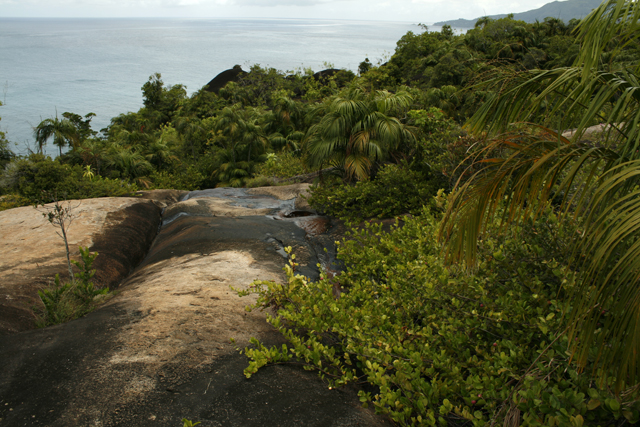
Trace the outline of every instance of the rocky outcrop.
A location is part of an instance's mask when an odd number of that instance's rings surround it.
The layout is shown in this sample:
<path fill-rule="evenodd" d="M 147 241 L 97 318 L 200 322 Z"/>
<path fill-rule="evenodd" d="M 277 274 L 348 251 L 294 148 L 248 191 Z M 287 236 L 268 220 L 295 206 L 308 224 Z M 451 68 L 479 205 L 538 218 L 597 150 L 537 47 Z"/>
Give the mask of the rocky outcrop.
<path fill-rule="evenodd" d="M 599 137 L 608 132 L 612 132 L 612 126 L 608 124 L 600 124 L 585 128 L 581 136 L 581 141 L 590 141 Z M 572 129 L 563 132 L 562 135 L 565 138 L 569 139 L 573 138 L 576 132 L 576 129 Z M 620 135 L 614 132 L 613 135 L 615 137 Z"/>
<path fill-rule="evenodd" d="M 313 78 L 318 81 L 325 81 L 331 77 L 335 76 L 335 75 L 341 71 L 340 69 L 336 69 L 330 68 L 332 69 L 327 69 L 319 71 L 313 74 Z"/>
<path fill-rule="evenodd" d="M 218 94 L 220 90 L 226 86 L 229 82 L 238 82 L 251 73 L 244 71 L 240 65 L 236 65 L 231 69 L 226 70 L 220 73 L 204 86 L 204 90 Z M 352 71 L 344 69 L 335 69 L 331 68 L 316 72 L 311 77 L 325 86 L 333 77 L 338 87 L 344 87 L 348 82 L 352 81 L 355 75 Z M 299 97 L 305 94 L 299 85 L 293 89 L 295 97 Z M 294 80 L 297 78 L 294 74 L 282 77 L 285 80 Z"/>
<path fill-rule="evenodd" d="M 169 206 L 178 202 L 183 198 L 189 193 L 188 191 L 178 190 L 170 190 L 160 189 L 158 190 L 154 190 L 140 191 L 136 193 L 136 197 L 143 199 L 151 200 L 155 204 L 159 207 L 163 209 Z"/>
<path fill-rule="evenodd" d="M 34 328 L 33 306 L 38 302 L 38 290 L 52 283 L 56 273 L 68 281 L 68 272 L 64 242 L 58 234 L 59 230 L 47 221 L 42 215 L 53 205 L 47 205 L 43 208 L 21 207 L 0 212 L 0 234 L 2 238 L 0 245 L 0 275 L 4 278 L 0 283 L 0 334 L 14 333 Z M 160 220 L 160 209 L 150 201 L 131 198 L 100 198 L 65 202 L 64 206 L 70 206 L 73 219 L 68 231 L 69 246 L 74 259 L 79 260 L 78 246 L 89 247 L 91 251 L 100 253 L 94 264 L 97 271 L 94 281 L 100 286 L 116 287 L 144 257 L 157 231 Z"/>
<path fill-rule="evenodd" d="M 248 345 L 252 336 L 269 345 L 282 345 L 284 339 L 266 322 L 265 313 L 258 311 L 247 312 L 244 307 L 254 301 L 254 297 L 239 298 L 232 289 L 246 289 L 254 279 L 283 281 L 284 246 L 292 246 L 300 263 L 299 273 L 317 277 L 317 263 L 327 263 L 322 246 L 336 239 L 330 219 L 318 217 L 307 211 L 296 214 L 295 200 L 308 189 L 308 185 L 300 185 L 253 189 L 217 189 L 193 192 L 186 195 L 144 194 L 154 201 L 135 201 L 159 209 L 154 203 L 164 203 L 165 212 L 163 224 L 145 259 L 120 286 L 117 295 L 93 313 L 64 325 L 0 337 L 0 419 L 2 425 L 85 426 L 167 426 L 180 425 L 183 417 L 208 425 L 245 427 L 270 425 L 285 426 L 391 426 L 389 422 L 360 407 L 356 389 L 329 390 L 316 374 L 292 365 L 275 366 L 263 369 L 248 381 L 242 374 L 248 360 L 237 351 Z"/>
<path fill-rule="evenodd" d="M 258 195 L 265 195 L 272 196 L 280 200 L 294 200 L 294 209 L 311 209 L 306 199 L 310 196 L 310 189 L 311 185 L 307 183 L 300 183 L 298 184 L 294 184 L 283 186 L 260 187 L 247 190 L 247 194 Z"/>
<path fill-rule="evenodd" d="M 334 78 L 336 83 L 337 83 L 338 87 L 344 87 L 344 85 L 355 78 L 355 75 L 352 71 L 343 69 L 332 69 L 328 69 L 322 70 L 313 74 L 313 78 L 317 81 L 322 82 L 320 83 L 325 84 L 330 80 L 328 79 Z"/>
<path fill-rule="evenodd" d="M 240 65 L 236 65 L 231 69 L 226 70 L 220 73 L 209 82 L 205 87 L 207 91 L 213 92 L 217 94 L 221 88 L 223 88 L 227 83 L 232 82 L 236 82 L 242 77 L 249 74 L 243 70 Z"/>

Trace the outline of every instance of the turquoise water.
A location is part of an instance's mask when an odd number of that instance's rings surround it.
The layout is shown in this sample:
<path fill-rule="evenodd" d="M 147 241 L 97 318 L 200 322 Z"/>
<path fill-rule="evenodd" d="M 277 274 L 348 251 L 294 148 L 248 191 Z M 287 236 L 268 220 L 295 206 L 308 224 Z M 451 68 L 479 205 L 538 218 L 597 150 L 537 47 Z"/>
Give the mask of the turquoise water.
<path fill-rule="evenodd" d="M 10 140 L 18 144 L 16 151 L 24 153 L 28 147 L 34 148 L 32 128 L 42 120 L 68 111 L 83 115 L 93 111 L 97 115 L 92 122 L 95 131 L 105 127 L 112 117 L 125 112 L 138 110 L 142 105 L 141 87 L 152 73 L 161 72 L 164 84 L 185 84 L 189 95 L 199 89 L 219 73 L 239 63 L 246 70 L 255 63 L 285 71 L 300 68 L 311 68 L 316 71 L 326 68 L 325 63 L 355 71 L 366 56 L 374 63 L 393 54 L 397 40 L 408 31 L 421 31 L 411 23 L 274 19 L 41 19 L 0 18 L 0 99 L 5 105 L 0 108 L 0 126 Z"/>

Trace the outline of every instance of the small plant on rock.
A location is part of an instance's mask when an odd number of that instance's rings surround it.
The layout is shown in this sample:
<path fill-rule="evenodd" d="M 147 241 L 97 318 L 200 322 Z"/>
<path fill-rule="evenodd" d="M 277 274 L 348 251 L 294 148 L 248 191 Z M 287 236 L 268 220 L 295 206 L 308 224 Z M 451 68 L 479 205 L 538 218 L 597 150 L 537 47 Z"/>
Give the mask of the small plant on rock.
<path fill-rule="evenodd" d="M 66 322 L 82 316 L 92 311 L 96 305 L 96 297 L 108 294 L 109 288 L 96 288 L 91 280 L 95 274 L 92 265 L 99 253 L 90 253 L 88 248 L 79 248 L 83 262 L 72 260 L 72 264 L 81 269 L 81 273 L 75 273 L 73 282 L 61 284 L 59 275 L 55 275 L 54 286 L 37 291 L 44 307 L 39 309 L 36 323 L 39 328 Z"/>
<path fill-rule="evenodd" d="M 74 218 L 71 205 L 69 201 L 65 204 L 59 200 L 57 193 L 43 192 L 44 198 L 52 200 L 54 206 L 48 206 L 43 203 L 35 205 L 47 210 L 41 214 L 55 227 L 59 227 L 61 231 L 55 231 L 63 240 L 65 244 L 66 256 L 70 280 L 74 280 L 67 235 L 67 232 Z"/>

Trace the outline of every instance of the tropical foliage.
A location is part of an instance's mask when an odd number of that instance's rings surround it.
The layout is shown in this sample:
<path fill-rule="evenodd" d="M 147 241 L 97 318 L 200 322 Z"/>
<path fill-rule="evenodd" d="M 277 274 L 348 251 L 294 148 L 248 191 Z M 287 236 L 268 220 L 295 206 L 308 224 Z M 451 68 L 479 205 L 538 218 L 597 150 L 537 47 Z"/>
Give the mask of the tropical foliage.
<path fill-rule="evenodd" d="M 570 251 L 579 279 L 574 290 L 570 332 L 573 354 L 583 368 L 595 364 L 603 382 L 613 374 L 618 390 L 638 382 L 640 371 L 637 355 L 640 349 L 638 277 L 640 273 L 638 235 L 638 187 L 640 128 L 640 66 L 637 41 L 640 34 L 640 6 L 636 1 L 612 0 L 603 4 L 578 25 L 577 31 L 582 48 L 573 66 L 544 71 L 538 70 L 501 74 L 483 84 L 496 90 L 472 118 L 469 128 L 476 132 L 487 132 L 492 138 L 476 158 L 484 166 L 467 181 L 460 181 L 451 201 L 440 236 L 448 242 L 450 260 L 464 259 L 471 266 L 476 258 L 477 243 L 487 231 L 495 216 L 500 215 L 505 222 L 517 223 L 523 215 L 538 217 L 551 202 L 559 212 L 578 221 L 578 235 Z M 603 122 L 602 135 L 596 139 L 587 137 L 588 127 Z M 576 128 L 567 135 L 559 132 L 570 127 Z M 501 213 L 503 203 L 508 208 Z"/>
<path fill-rule="evenodd" d="M 491 90 L 461 91 L 466 87 L 505 67 L 530 68 L 530 62 L 546 68 L 577 53 L 577 40 L 570 32 L 572 26 L 553 19 L 535 25 L 506 18 L 499 20 L 484 19 L 466 35 L 456 34 L 447 26 L 438 32 L 409 33 L 399 40 L 396 51 L 389 61 L 365 61 L 359 77 L 347 70 L 316 73 L 309 69 L 286 73 L 257 65 L 216 92 L 201 89 L 188 96 L 183 84 L 166 85 L 158 72 L 142 85 L 143 108 L 114 117 L 110 125 L 99 133 L 91 129 L 92 112 L 84 116 L 68 112 L 43 121 L 34 129 L 38 152 L 43 153 L 48 142 L 54 142 L 59 155 L 54 161 L 71 166 L 79 165 L 99 177 L 120 180 L 144 188 L 164 186 L 170 181 L 181 187 L 194 189 L 224 185 L 244 185 L 254 176 L 269 154 L 280 156 L 283 151 L 291 152 L 306 168 L 303 173 L 329 165 L 348 183 L 374 176 L 381 164 L 407 162 L 422 174 L 427 160 L 418 158 L 418 147 L 428 141 L 430 151 L 453 158 L 447 142 L 422 132 L 419 117 L 409 115 L 409 110 L 422 111 L 437 108 L 459 124 L 474 112 Z M 2 162 L 6 164 L 13 158 L 10 150 L 3 149 Z M 446 167 L 449 179 L 455 179 L 454 168 Z M 2 192 L 15 191 L 15 187 L 3 187 Z"/>
<path fill-rule="evenodd" d="M 331 166 L 342 170 L 346 180 L 360 180 L 368 178 L 372 167 L 389 156 L 391 152 L 412 141 L 414 136 L 410 128 L 398 119 L 408 111 L 412 101 L 411 97 L 405 90 L 393 94 L 387 91 L 378 91 L 370 94 L 358 87 L 352 87 L 330 98 L 315 109 L 311 114 L 322 118 L 308 129 L 306 140 L 309 166 L 314 169 L 320 169 Z"/>
<path fill-rule="evenodd" d="M 68 145 L 73 146 L 79 142 L 75 126 L 66 118 L 61 120 L 57 118 L 44 119 L 34 130 L 35 141 L 38 145 L 38 151 L 42 154 L 44 146 L 49 139 L 53 139 L 53 144 L 59 147 L 60 156 L 62 153 L 62 148 Z"/>
<path fill-rule="evenodd" d="M 74 198 L 129 194 L 139 188 L 174 188 L 190 190 L 213 187 L 270 185 L 298 175 L 318 176 L 310 201 L 316 209 L 358 224 L 372 217 L 403 216 L 403 226 L 386 233 L 372 225 L 363 225 L 339 246 L 345 272 L 313 282 L 296 275 L 293 256 L 284 283 L 257 282 L 258 307 L 274 309 L 271 320 L 291 342 L 284 348 L 267 349 L 258 342 L 246 351 L 251 360 L 247 376 L 263 365 L 295 360 L 317 370 L 333 385 L 368 382 L 360 398 L 402 425 L 620 425 L 638 423 L 639 278 L 638 205 L 640 152 L 639 3 L 628 0 L 609 0 L 582 21 L 563 22 L 553 17 L 531 24 L 510 18 L 482 19 L 467 34 L 456 34 L 446 25 L 438 32 L 406 33 L 389 59 L 361 62 L 358 76 L 347 70 L 316 73 L 309 69 L 286 73 L 258 66 L 214 92 L 204 88 L 188 96 L 184 85 L 166 85 L 156 73 L 142 86 L 143 108 L 116 117 L 99 133 L 91 129 L 91 113 L 84 116 L 67 112 L 42 122 L 34 130 L 40 152 L 16 157 L 0 132 L 0 209 L 36 202 L 44 190 Z M 48 141 L 59 147 L 55 160 L 42 154 Z M 52 301 L 67 291 L 62 284 L 48 297 Z"/>
<path fill-rule="evenodd" d="M 339 275 L 326 274 L 316 283 L 296 274 L 294 254 L 285 270 L 288 280 L 284 283 L 257 281 L 243 295 L 255 293 L 259 299 L 252 309 L 272 307 L 267 319 L 290 341 L 285 346 L 269 348 L 254 340 L 254 346 L 245 350 L 250 362 L 244 373 L 249 378 L 265 365 L 295 361 L 318 371 L 331 387 L 366 382 L 375 387 L 360 391 L 360 400 L 401 425 L 482 426 L 496 425 L 571 426 L 635 423 L 640 419 L 640 406 L 637 389 L 616 397 L 609 389 L 596 387 L 590 376 L 581 374 L 566 350 L 569 338 L 564 332 L 572 307 L 567 295 L 573 291 L 575 274 L 558 260 L 574 238 L 574 230 L 556 220 L 523 223 L 518 237 L 500 241 L 490 238 L 483 240 L 478 256 L 481 261 L 473 274 L 447 267 L 436 238 L 438 227 L 436 220 L 427 212 L 419 217 L 407 219 L 403 226 L 387 233 L 381 231 L 381 226 L 372 225 L 357 231 L 341 244 L 340 257 L 348 268 Z"/>
<path fill-rule="evenodd" d="M 99 253 L 90 253 L 88 248 L 79 247 L 82 262 L 74 260 L 70 261 L 81 271 L 74 275 L 70 283 L 61 283 L 60 278 L 56 275 L 53 285 L 38 291 L 42 306 L 36 307 L 37 325 L 43 327 L 66 322 L 80 317 L 92 311 L 98 303 L 108 297 L 109 288 L 97 288 L 91 280 L 95 274 L 92 265 Z"/>
<path fill-rule="evenodd" d="M 351 222 L 359 222 L 369 218 L 392 218 L 400 215 L 421 213 L 424 206 L 434 206 L 433 196 L 439 189 L 438 182 L 431 181 L 418 171 L 414 171 L 403 165 L 386 165 L 378 173 L 375 180 L 360 181 L 352 185 L 346 185 L 325 183 L 314 190 L 309 200 L 310 205 L 319 212 Z"/>

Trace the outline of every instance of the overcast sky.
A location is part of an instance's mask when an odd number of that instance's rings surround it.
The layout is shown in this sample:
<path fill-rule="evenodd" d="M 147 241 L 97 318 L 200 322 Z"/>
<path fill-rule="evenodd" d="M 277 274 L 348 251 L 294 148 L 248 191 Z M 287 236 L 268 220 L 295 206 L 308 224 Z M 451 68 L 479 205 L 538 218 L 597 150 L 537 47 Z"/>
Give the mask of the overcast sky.
<path fill-rule="evenodd" d="M 461 18 L 470 19 L 485 15 L 518 12 L 535 9 L 552 0 L 404 0 L 0 0 L 0 17 L 183 17 L 216 18 L 229 17 L 301 18 L 398 21 L 429 23 L 445 20 Z"/>

